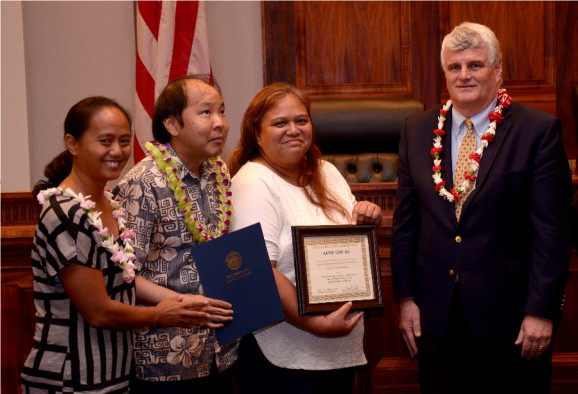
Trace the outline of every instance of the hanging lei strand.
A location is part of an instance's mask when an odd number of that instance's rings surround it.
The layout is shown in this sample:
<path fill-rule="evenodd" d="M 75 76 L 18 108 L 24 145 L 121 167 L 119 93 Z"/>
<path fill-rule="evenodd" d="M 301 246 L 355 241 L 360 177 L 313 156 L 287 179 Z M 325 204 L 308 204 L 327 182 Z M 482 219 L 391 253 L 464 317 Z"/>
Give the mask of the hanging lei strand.
<path fill-rule="evenodd" d="M 145 147 L 155 160 L 156 164 L 168 183 L 170 188 L 173 192 L 178 205 L 178 209 L 192 235 L 200 244 L 228 233 L 231 221 L 230 220 L 233 210 L 231 199 L 232 194 L 230 190 L 230 177 L 229 172 L 225 164 L 219 157 L 208 160 L 214 170 L 216 177 L 216 186 L 219 193 L 219 220 L 215 231 L 207 230 L 200 222 L 194 211 L 185 191 L 186 187 L 180 178 L 177 167 L 177 163 L 170 153 L 166 144 L 161 144 L 156 141 L 146 142 Z"/>
<path fill-rule="evenodd" d="M 63 185 L 62 187 L 50 188 L 42 191 L 37 195 L 37 199 L 41 205 L 45 204 L 51 195 L 63 195 L 71 198 L 75 201 L 79 203 L 81 208 L 87 212 L 88 220 L 90 224 L 96 227 L 103 239 L 101 246 L 112 254 L 111 261 L 116 262 L 123 272 L 123 279 L 125 283 L 132 283 L 135 276 L 135 266 L 133 262 L 136 258 L 131 240 L 136 236 L 134 230 L 125 228 L 125 218 L 126 214 L 125 209 L 120 207 L 118 202 L 114 200 L 112 195 L 109 191 L 104 191 L 106 197 L 113 209 L 112 213 L 118 224 L 119 230 L 119 237 L 122 242 L 122 247 L 117 243 L 114 235 L 110 234 L 107 227 L 103 227 L 100 217 L 101 211 L 94 211 L 95 203 L 90 200 L 90 196 L 83 196 L 81 192 L 77 194 Z"/>
<path fill-rule="evenodd" d="M 459 200 L 462 194 L 472 187 L 475 181 L 483 153 L 484 149 L 493 141 L 495 134 L 497 125 L 503 121 L 502 110 L 510 106 L 512 100 L 504 88 L 498 91 L 498 99 L 499 103 L 494 110 L 490 112 L 489 116 L 490 122 L 489 128 L 481 138 L 481 146 L 473 153 L 469 154 L 470 162 L 470 168 L 464 174 L 464 180 L 460 186 L 449 191 L 445 188 L 446 184 L 441 175 L 441 155 L 443 148 L 441 141 L 445 132 L 443 128 L 446 116 L 452 104 L 451 100 L 448 100 L 442 108 L 438 117 L 438 128 L 433 131 L 435 136 L 431 155 L 434 160 L 433 172 L 432 176 L 434 180 L 436 192 L 441 196 L 451 202 Z"/>

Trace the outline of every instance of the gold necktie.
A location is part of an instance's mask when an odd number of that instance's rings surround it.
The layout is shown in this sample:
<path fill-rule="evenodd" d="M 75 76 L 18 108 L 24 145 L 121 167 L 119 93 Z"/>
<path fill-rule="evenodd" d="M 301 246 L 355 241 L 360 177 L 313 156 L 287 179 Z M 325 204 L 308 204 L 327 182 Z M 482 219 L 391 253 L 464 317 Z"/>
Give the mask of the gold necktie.
<path fill-rule="evenodd" d="M 476 141 L 472 123 L 470 119 L 465 119 L 464 122 L 467 127 L 467 131 L 461 143 L 456 163 L 453 179 L 454 188 L 456 189 L 460 187 L 464 180 L 464 173 L 470 169 L 470 162 L 469 155 L 475 152 L 476 148 Z M 472 188 L 469 188 L 467 192 L 461 194 L 461 198 L 457 201 L 455 203 L 456 216 L 459 221 L 463 205 Z"/>

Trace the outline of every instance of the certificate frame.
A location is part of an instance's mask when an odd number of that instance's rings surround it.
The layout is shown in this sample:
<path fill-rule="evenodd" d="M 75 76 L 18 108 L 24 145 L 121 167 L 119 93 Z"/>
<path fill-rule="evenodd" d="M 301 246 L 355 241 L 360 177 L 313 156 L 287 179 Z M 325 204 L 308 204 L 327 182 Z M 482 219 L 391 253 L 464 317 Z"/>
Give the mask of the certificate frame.
<path fill-rule="evenodd" d="M 311 315 L 333 312 L 349 301 L 353 303 L 352 310 L 362 310 L 383 308 L 377 234 L 376 225 L 327 225 L 325 226 L 292 226 L 292 231 L 299 315 Z"/>

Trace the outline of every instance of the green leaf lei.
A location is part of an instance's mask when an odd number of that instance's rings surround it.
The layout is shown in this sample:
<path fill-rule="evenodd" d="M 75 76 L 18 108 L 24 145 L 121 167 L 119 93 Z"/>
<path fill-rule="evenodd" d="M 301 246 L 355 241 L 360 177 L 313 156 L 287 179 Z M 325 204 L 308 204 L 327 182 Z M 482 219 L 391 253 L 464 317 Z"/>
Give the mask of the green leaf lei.
<path fill-rule="evenodd" d="M 145 147 L 154 158 L 157 165 L 173 192 L 178 205 L 178 209 L 192 235 L 200 244 L 228 233 L 231 222 L 230 218 L 233 212 L 233 208 L 231 200 L 230 181 L 230 177 L 228 169 L 220 157 L 212 158 L 208 160 L 214 170 L 216 177 L 216 186 L 219 193 L 219 204 L 220 212 L 216 231 L 206 230 L 199 220 L 192 208 L 192 204 L 189 200 L 185 191 L 186 187 L 180 178 L 177 167 L 177 162 L 170 153 L 168 149 L 169 145 L 165 144 L 161 144 L 156 141 L 146 142 Z"/>

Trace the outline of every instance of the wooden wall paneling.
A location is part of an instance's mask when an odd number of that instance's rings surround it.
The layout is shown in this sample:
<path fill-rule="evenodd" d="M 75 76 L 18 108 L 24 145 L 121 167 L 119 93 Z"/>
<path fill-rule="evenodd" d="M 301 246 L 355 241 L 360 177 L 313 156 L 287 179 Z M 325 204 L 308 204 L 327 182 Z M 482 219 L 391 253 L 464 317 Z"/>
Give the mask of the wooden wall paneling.
<path fill-rule="evenodd" d="M 398 357 L 394 358 L 383 358 L 376 367 L 372 375 L 372 394 L 417 394 L 421 393 L 418 374 L 417 361 L 412 360 L 408 357 L 403 358 Z"/>
<path fill-rule="evenodd" d="M 560 394 L 578 393 L 578 353 L 555 353 L 552 358 L 552 363 L 553 367 L 552 372 L 552 380 L 551 393 Z"/>
<path fill-rule="evenodd" d="M 413 97 L 418 98 L 424 103 L 424 109 L 427 110 L 438 106 L 441 100 L 440 96 L 441 92 L 441 81 L 439 77 L 441 74 L 441 67 L 439 53 L 441 45 L 439 20 L 440 8 L 439 2 L 431 1 L 410 1 L 410 33 L 409 42 L 411 50 L 412 79 Z"/>
<path fill-rule="evenodd" d="M 295 69 L 296 65 L 295 58 L 296 39 L 294 25 L 293 7 L 293 2 L 283 1 L 268 1 L 262 3 L 262 29 L 264 80 L 265 85 L 280 81 L 295 84 Z"/>
<path fill-rule="evenodd" d="M 578 264 L 578 257 L 574 248 L 565 291 L 565 298 L 562 316 L 559 327 L 557 328 L 553 343 L 555 353 L 562 353 L 571 352 L 578 353 Z"/>
<path fill-rule="evenodd" d="M 438 26 L 438 2 L 359 2 L 326 1 L 320 2 L 262 2 L 265 73 L 264 83 L 268 84 L 276 81 L 284 81 L 296 84 L 313 98 L 360 97 L 413 97 L 421 99 L 428 107 L 439 101 L 439 42 Z M 427 78 L 415 78 L 419 75 Z"/>
<path fill-rule="evenodd" d="M 31 248 L 35 229 L 41 207 L 29 191 L 20 193 L 2 193 L 1 204 L 1 260 L 0 264 L 1 290 L 1 347 L 2 351 L 1 360 L 1 390 L 5 393 L 17 393 L 20 386 L 20 373 L 24 362 L 32 348 L 35 322 L 35 310 L 33 298 L 33 282 L 31 264 Z"/>
<path fill-rule="evenodd" d="M 569 159 L 578 159 L 578 113 L 574 112 L 572 104 L 571 92 L 573 87 L 578 85 L 578 2 L 558 1 L 555 4 L 555 15 L 556 27 L 555 46 L 557 94 L 556 96 L 557 108 L 557 115 L 562 121 L 564 133 L 563 136 L 564 145 Z"/>
<path fill-rule="evenodd" d="M 411 70 L 408 38 L 409 34 L 409 3 L 405 2 L 295 2 L 295 26 L 297 38 L 297 63 L 296 74 L 297 84 L 313 98 L 320 97 L 336 97 L 345 95 L 352 97 L 369 94 L 379 94 L 385 97 L 411 96 Z"/>
<path fill-rule="evenodd" d="M 555 2 L 544 1 L 522 2 L 503 1 L 501 2 L 442 2 L 440 19 L 441 39 L 457 25 L 464 21 L 484 24 L 492 29 L 500 42 L 502 54 L 504 88 L 506 87 L 514 100 L 543 110 L 556 116 L 556 86 L 554 62 L 555 32 Z M 444 80 L 442 86 L 442 99 L 449 97 Z"/>
<path fill-rule="evenodd" d="M 33 346 L 34 324 L 35 309 L 33 300 L 32 275 L 31 267 L 29 265 L 26 270 L 2 270 L 1 274 L 2 278 L 1 293 L 1 318 L 2 324 L 1 333 L 2 341 L 1 346 L 2 350 L 1 361 L 1 391 L 5 393 L 17 393 L 20 385 L 20 374 L 25 360 Z"/>

